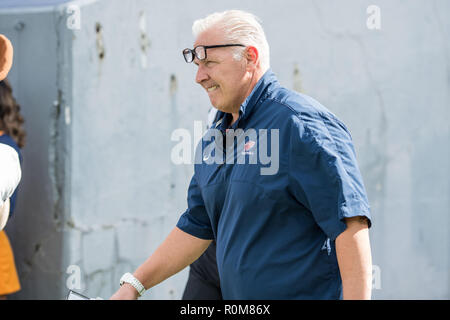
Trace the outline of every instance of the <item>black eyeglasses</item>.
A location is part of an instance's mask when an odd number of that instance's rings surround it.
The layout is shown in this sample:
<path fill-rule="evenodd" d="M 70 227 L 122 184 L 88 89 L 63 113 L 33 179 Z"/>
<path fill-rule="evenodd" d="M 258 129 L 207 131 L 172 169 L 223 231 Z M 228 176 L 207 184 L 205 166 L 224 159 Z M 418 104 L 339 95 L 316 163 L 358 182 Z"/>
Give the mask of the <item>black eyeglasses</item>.
<path fill-rule="evenodd" d="M 192 49 L 187 48 L 182 51 L 184 58 L 187 63 L 192 63 L 196 56 L 198 60 L 205 60 L 207 56 L 207 49 L 211 48 L 228 47 L 237 46 L 246 47 L 245 45 L 239 44 L 225 44 L 223 45 L 218 45 L 206 46 L 200 45 Z"/>

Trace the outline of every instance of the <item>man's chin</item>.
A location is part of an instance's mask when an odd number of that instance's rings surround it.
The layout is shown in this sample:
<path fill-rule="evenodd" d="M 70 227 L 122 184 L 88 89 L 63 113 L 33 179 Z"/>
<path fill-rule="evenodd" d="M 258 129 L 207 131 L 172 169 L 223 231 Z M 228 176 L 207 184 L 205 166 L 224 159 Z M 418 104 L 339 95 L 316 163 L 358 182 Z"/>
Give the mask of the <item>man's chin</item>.
<path fill-rule="evenodd" d="M 231 113 L 231 111 L 227 108 L 225 108 L 221 106 L 215 105 L 213 103 L 213 105 L 217 110 L 227 113 Z"/>
<path fill-rule="evenodd" d="M 227 113 L 233 113 L 233 112 L 232 108 L 230 108 L 226 106 L 221 105 L 220 103 L 216 103 L 213 101 L 211 101 L 211 105 L 215 107 L 217 110 Z"/>
<path fill-rule="evenodd" d="M 216 101 L 212 99 L 210 99 L 210 102 L 213 107 L 220 111 L 223 111 L 224 108 Z"/>

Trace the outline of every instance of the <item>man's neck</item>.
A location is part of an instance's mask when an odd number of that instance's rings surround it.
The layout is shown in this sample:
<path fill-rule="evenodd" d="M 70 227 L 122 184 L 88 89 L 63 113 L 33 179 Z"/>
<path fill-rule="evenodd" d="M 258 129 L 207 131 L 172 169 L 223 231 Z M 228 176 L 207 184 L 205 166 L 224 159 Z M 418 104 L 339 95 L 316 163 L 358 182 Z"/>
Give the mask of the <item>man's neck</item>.
<path fill-rule="evenodd" d="M 255 86 L 258 82 L 263 76 L 267 70 L 265 71 L 261 70 L 263 69 L 258 68 L 255 72 L 250 83 L 250 86 L 246 96 L 246 98 L 250 95 L 253 90 Z M 238 120 L 239 116 L 239 108 L 238 111 L 235 113 L 231 113 L 233 118 L 232 119 L 230 126 L 231 126 Z"/>

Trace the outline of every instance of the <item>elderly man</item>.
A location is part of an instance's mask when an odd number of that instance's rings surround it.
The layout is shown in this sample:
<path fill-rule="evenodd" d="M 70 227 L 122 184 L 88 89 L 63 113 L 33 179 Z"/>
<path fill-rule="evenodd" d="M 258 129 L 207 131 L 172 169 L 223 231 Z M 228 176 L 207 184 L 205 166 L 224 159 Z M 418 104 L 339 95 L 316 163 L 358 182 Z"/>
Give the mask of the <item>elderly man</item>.
<path fill-rule="evenodd" d="M 215 238 L 217 245 L 216 257 L 223 299 L 369 299 L 371 295 L 371 256 L 368 230 L 371 224 L 369 207 L 350 134 L 343 123 L 327 109 L 311 98 L 282 87 L 270 69 L 269 48 L 262 28 L 253 15 L 242 11 L 233 10 L 211 15 L 194 23 L 195 48 L 182 51 L 186 62 L 193 62 L 197 67 L 196 82 L 204 88 L 213 106 L 220 110 L 214 128 L 214 138 L 204 138 L 200 143 L 201 161 L 195 163 L 195 170 L 188 191 L 188 208 L 164 242 L 133 274 L 127 273 L 120 279 L 121 286 L 111 299 L 134 299 L 148 289 L 183 269 L 197 259 Z M 235 139 L 239 132 L 253 132 L 241 152 L 235 152 Z M 260 160 L 265 153 L 280 156 L 275 170 L 264 171 L 268 163 Z M 215 146 L 215 154 L 206 154 L 210 146 Z M 260 156 L 259 161 L 249 161 L 256 155 Z M 215 155 L 215 161 L 209 161 L 209 155 Z M 220 154 L 227 161 L 219 161 Z M 245 161 L 237 161 L 243 156 Z"/>

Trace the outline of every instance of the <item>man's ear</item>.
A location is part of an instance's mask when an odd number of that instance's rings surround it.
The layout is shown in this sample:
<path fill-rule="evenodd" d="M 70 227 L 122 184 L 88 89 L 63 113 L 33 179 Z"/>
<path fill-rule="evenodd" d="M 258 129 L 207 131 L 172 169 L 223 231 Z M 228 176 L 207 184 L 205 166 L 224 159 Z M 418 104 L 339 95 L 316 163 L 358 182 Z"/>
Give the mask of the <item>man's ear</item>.
<path fill-rule="evenodd" d="M 259 53 L 257 48 L 253 46 L 248 46 L 246 50 L 246 58 L 249 65 L 256 67 L 259 62 Z"/>
<path fill-rule="evenodd" d="M 7 77 L 6 76 L 11 68 L 13 60 L 13 47 L 11 43 L 8 38 L 7 39 L 4 35 L 0 34 L 0 81 Z"/>

